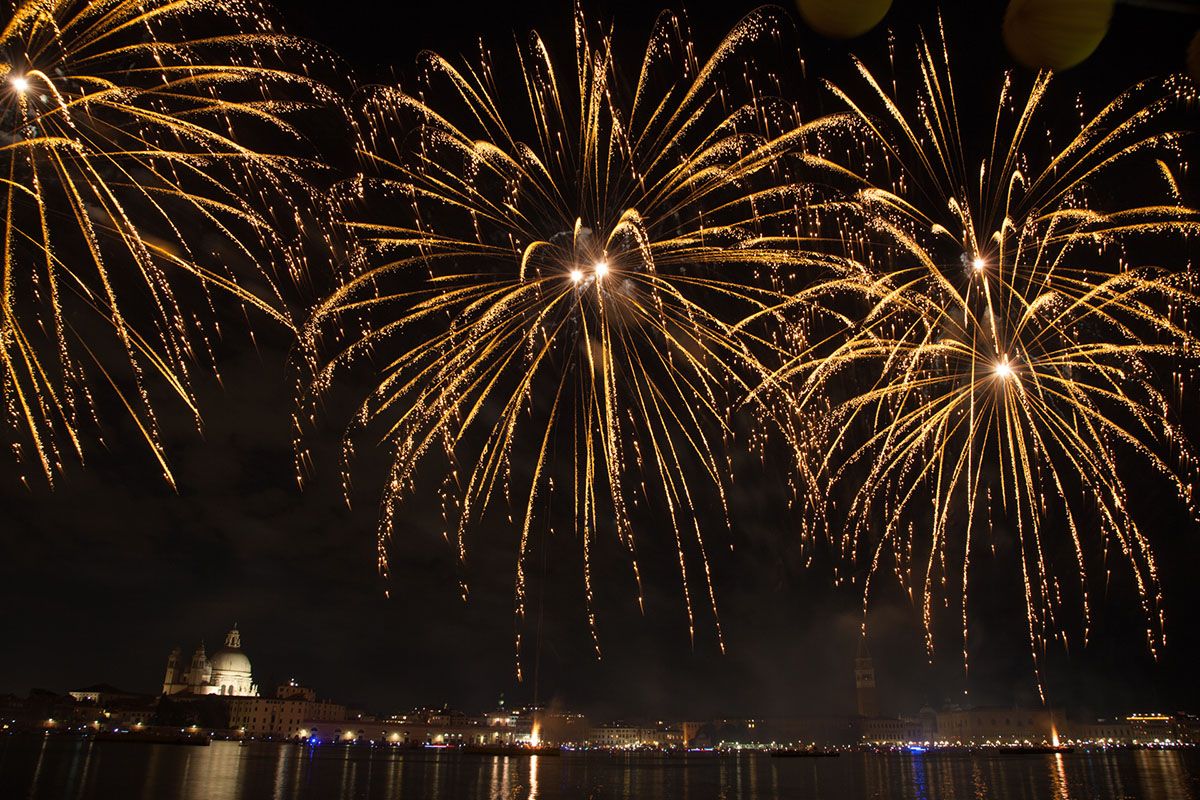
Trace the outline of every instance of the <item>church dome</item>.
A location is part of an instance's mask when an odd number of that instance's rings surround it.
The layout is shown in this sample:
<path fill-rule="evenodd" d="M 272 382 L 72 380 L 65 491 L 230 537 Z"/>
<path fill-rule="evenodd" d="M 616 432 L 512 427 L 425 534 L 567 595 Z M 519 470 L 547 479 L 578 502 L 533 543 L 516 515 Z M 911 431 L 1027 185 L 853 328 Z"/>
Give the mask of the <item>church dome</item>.
<path fill-rule="evenodd" d="M 213 695 L 258 697 L 258 689 L 253 680 L 250 661 L 241 648 L 240 634 L 236 625 L 226 636 L 224 647 L 213 653 L 211 657 L 206 657 L 203 643 L 195 652 L 188 667 L 181 663 L 182 650 L 176 646 L 169 657 L 163 687 L 164 694 L 177 694 L 185 691 L 197 695 Z"/>
<path fill-rule="evenodd" d="M 247 656 L 238 649 L 223 648 L 214 653 L 210 659 L 210 663 L 214 673 L 243 673 L 247 675 L 251 674 L 251 665 Z"/>
<path fill-rule="evenodd" d="M 214 682 L 220 683 L 220 677 L 230 677 L 237 676 L 249 679 L 251 672 L 251 665 L 249 659 L 241 650 L 240 635 L 236 625 L 227 635 L 224 647 L 214 653 L 209 659 L 213 675 Z"/>

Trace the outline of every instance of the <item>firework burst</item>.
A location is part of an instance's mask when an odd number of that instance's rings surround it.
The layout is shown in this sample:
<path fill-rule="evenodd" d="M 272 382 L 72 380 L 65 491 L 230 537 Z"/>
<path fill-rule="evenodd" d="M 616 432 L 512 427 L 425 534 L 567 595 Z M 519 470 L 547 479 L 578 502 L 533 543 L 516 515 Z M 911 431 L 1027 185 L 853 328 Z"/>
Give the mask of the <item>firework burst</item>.
<path fill-rule="evenodd" d="M 849 503 L 827 523 L 850 561 L 869 564 L 863 603 L 869 601 L 872 577 L 890 566 L 922 613 L 932 654 L 935 604 L 946 604 L 960 612 L 964 667 L 967 663 L 968 593 L 972 559 L 984 551 L 1011 550 L 1018 565 L 1034 662 L 1050 637 L 1068 637 L 1059 619 L 1066 597 L 1079 598 L 1085 640 L 1091 618 L 1088 569 L 1113 550 L 1127 563 L 1141 601 L 1151 651 L 1163 642 L 1159 586 L 1152 544 L 1132 514 L 1126 481 L 1132 466 L 1161 476 L 1193 514 L 1194 461 L 1176 412 L 1198 351 L 1187 324 L 1197 302 L 1191 273 L 1137 265 L 1140 251 L 1162 256 L 1164 242 L 1200 233 L 1200 215 L 1182 204 L 1175 179 L 1179 137 L 1168 123 L 1188 88 L 1177 81 L 1136 86 L 1089 119 L 1061 147 L 1047 141 L 1044 122 L 1051 76 L 1043 72 L 1022 95 L 1008 75 L 1001 90 L 991 135 L 978 150 L 965 140 L 943 36 L 921 41 L 915 107 L 909 108 L 895 82 L 881 80 L 856 61 L 868 100 L 834 85 L 829 88 L 849 110 L 836 134 L 825 138 L 820 150 L 857 205 L 858 233 L 847 238 L 847 248 L 868 265 L 862 274 L 812 286 L 806 296 L 856 296 L 863 310 L 857 323 L 797 357 L 782 370 L 811 435 L 797 441 L 806 472 Z"/>
<path fill-rule="evenodd" d="M 460 67 L 433 53 L 422 56 L 428 86 L 421 95 L 381 88 L 367 99 L 363 126 L 368 175 L 348 188 L 347 217 L 361 249 L 354 276 L 317 310 L 306 338 L 316 350 L 329 340 L 338 346 L 316 375 L 314 396 L 320 396 L 338 372 L 372 358 L 378 385 L 358 410 L 357 426 L 379 425 L 391 456 L 379 537 L 379 565 L 383 572 L 398 509 L 423 463 L 438 459 L 450 465 L 441 489 L 449 538 L 465 562 L 468 529 L 500 500 L 517 537 L 516 613 L 525 610 L 526 557 L 532 537 L 550 524 L 543 514 L 561 494 L 581 543 L 589 622 L 597 650 L 590 551 L 598 530 L 613 531 L 629 557 L 642 602 L 635 532 L 636 509 L 650 507 L 673 536 L 692 635 L 695 582 L 718 619 L 703 529 L 727 514 L 729 411 L 763 375 L 759 355 L 779 345 L 735 326 L 741 318 L 780 303 L 779 275 L 833 262 L 800 249 L 780 226 L 806 204 L 806 192 L 783 173 L 780 156 L 811 130 L 752 87 L 757 75 L 739 60 L 747 48 L 773 33 L 770 13 L 753 13 L 730 31 L 706 62 L 697 60 L 678 16 L 663 14 L 656 25 L 635 80 L 626 85 L 608 32 L 597 33 L 577 9 L 573 69 L 564 75 L 537 34 L 517 50 L 516 69 L 500 78 L 489 56 Z M 521 86 L 516 109 L 506 107 L 497 85 Z M 393 216 L 383 220 L 366 215 L 392 198 Z"/>
<path fill-rule="evenodd" d="M 256 152 L 250 142 L 299 142 L 300 134 L 288 120 L 292 111 L 332 98 L 319 84 L 289 67 L 314 54 L 305 43 L 275 32 L 256 3 L 200 0 L 31 0 L 14 4 L 0 36 L 0 167 L 3 171 L 4 256 L 0 340 L 3 395 L 13 448 L 19 462 L 34 462 L 52 483 L 70 452 L 83 459 L 88 428 L 99 425 L 109 387 L 173 484 L 155 413 L 155 394 L 164 392 L 198 415 L 190 377 L 197 362 L 210 361 L 218 300 L 290 325 L 276 286 L 278 270 L 297 271 L 301 265 L 275 231 L 295 222 L 286 190 L 298 180 L 296 159 Z"/>

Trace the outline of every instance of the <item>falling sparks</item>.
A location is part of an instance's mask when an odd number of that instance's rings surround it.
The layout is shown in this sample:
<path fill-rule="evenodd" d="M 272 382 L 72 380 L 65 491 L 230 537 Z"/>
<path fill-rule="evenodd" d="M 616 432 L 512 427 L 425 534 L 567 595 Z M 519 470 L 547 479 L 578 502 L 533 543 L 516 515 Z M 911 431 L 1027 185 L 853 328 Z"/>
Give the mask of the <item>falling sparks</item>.
<path fill-rule="evenodd" d="M 198 362 L 211 361 L 220 299 L 233 314 L 253 312 L 290 327 L 275 280 L 279 268 L 297 274 L 299 263 L 275 232 L 294 213 L 285 188 L 299 180 L 295 158 L 257 153 L 238 141 L 246 134 L 296 144 L 300 135 L 288 121 L 289 111 L 330 97 L 320 85 L 286 65 L 305 56 L 310 46 L 273 31 L 261 9 L 252 2 L 137 0 L 31 0 L 14 4 L 0 37 L 0 74 L 11 91 L 0 93 L 0 168 L 5 176 L 2 304 L 0 311 L 0 384 L 13 454 L 21 464 L 32 463 L 52 484 L 69 452 L 81 460 L 109 405 L 127 415 L 157 461 L 166 480 L 173 484 L 155 408 L 159 394 L 173 398 L 200 420 L 190 375 Z"/>
<path fill-rule="evenodd" d="M 805 200 L 805 189 L 789 180 L 781 154 L 793 150 L 808 132 L 780 111 L 766 111 L 746 77 L 745 50 L 772 31 L 772 12 L 759 11 L 742 20 L 701 64 L 676 15 L 661 15 L 628 98 L 608 34 L 599 35 L 576 10 L 574 74 L 562 74 L 538 35 L 518 50 L 516 77 L 525 94 L 522 103 L 496 93 L 498 70 L 485 47 L 480 61 L 459 67 L 437 54 L 425 54 L 427 85 L 420 95 L 384 88 L 367 99 L 362 151 L 372 169 L 347 190 L 348 224 L 361 245 L 355 275 L 318 309 L 305 335 L 314 352 L 332 340 L 338 346 L 316 374 L 313 397 L 320 397 L 338 372 L 371 359 L 378 385 L 358 410 L 356 429 L 378 425 L 392 460 L 381 516 L 378 558 L 386 575 L 389 542 L 421 464 L 439 459 L 449 467 L 441 492 L 449 539 L 465 564 L 469 529 L 502 504 L 517 535 L 516 612 L 519 623 L 526 609 L 527 555 L 553 507 L 568 509 L 581 545 L 587 617 L 598 652 L 592 566 L 597 533 L 614 533 L 631 567 L 642 604 L 637 542 L 638 510 L 649 508 L 674 540 L 683 598 L 693 636 L 697 586 L 721 635 L 704 529 L 727 524 L 729 414 L 765 372 L 755 353 L 778 349 L 736 324 L 783 301 L 775 276 L 786 270 L 827 263 L 778 231 Z"/>
<path fill-rule="evenodd" d="M 1200 213 L 1178 204 L 1174 180 L 1125 180 L 1116 196 L 1101 189 L 1154 154 L 1177 157 L 1177 135 L 1169 129 L 1175 91 L 1141 84 L 1111 102 L 1060 148 L 1037 136 L 1051 76 L 1038 74 L 1027 97 L 1018 94 L 1011 76 L 1002 87 L 992 135 L 982 142 L 960 138 L 972 125 L 961 120 L 943 34 L 919 47 L 919 91 L 906 95 L 858 64 L 867 99 L 834 85 L 829 88 L 848 108 L 846 124 L 824 142 L 828 166 L 846 187 L 861 233 L 846 240 L 867 265 L 861 277 L 810 288 L 810 294 L 858 294 L 863 312 L 838 335 L 797 355 L 778 375 L 788 380 L 801 416 L 822 432 L 823 446 L 798 448 L 806 470 L 833 495 L 850 495 L 844 528 L 828 523 L 849 560 L 869 563 L 864 605 L 876 574 L 890 565 L 922 614 L 931 655 L 936 606 L 959 607 L 964 661 L 967 667 L 969 577 L 976 554 L 1008 547 L 1018 565 L 1035 668 L 1049 638 L 1066 640 L 1060 618 L 1066 592 L 1079 599 L 1085 641 L 1091 618 L 1088 567 L 1114 551 L 1126 562 L 1141 601 L 1151 652 L 1164 642 L 1158 571 L 1150 540 L 1132 515 L 1124 476 L 1147 471 L 1169 483 L 1191 515 L 1195 462 L 1172 400 L 1177 388 L 1162 376 L 1186 374 L 1200 349 L 1186 322 L 1198 303 L 1191 273 L 1137 265 L 1138 242 L 1161 242 L 1200 234 Z M 1158 185 L 1165 196 L 1143 200 Z"/>

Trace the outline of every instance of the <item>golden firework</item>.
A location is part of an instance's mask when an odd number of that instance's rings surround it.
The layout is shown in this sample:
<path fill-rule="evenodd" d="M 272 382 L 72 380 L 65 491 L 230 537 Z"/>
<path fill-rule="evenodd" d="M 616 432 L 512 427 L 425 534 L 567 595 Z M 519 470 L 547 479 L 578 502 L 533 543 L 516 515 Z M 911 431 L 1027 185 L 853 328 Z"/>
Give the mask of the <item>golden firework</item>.
<path fill-rule="evenodd" d="M 1040 73 L 1024 95 L 1005 77 L 989 138 L 966 136 L 943 35 L 920 42 L 918 90 L 905 92 L 856 61 L 869 101 L 834 85 L 829 88 L 850 109 L 844 126 L 820 145 L 829 169 L 853 196 L 861 226 L 846 244 L 869 265 L 863 273 L 809 288 L 807 296 L 856 294 L 863 305 L 858 324 L 794 358 L 768 385 L 787 379 L 797 406 L 817 433 L 798 441 L 807 472 L 849 499 L 839 540 L 846 557 L 869 564 L 863 603 L 869 600 L 872 576 L 889 564 L 922 612 L 931 653 L 936 601 L 959 607 L 966 666 L 969 574 L 979 550 L 1010 549 L 1019 568 L 1034 665 L 1049 636 L 1068 637 L 1058 618 L 1066 596 L 1080 599 L 1085 641 L 1090 617 L 1088 567 L 1113 549 L 1126 561 L 1140 597 L 1152 651 L 1163 639 L 1157 567 L 1149 538 L 1133 517 L 1127 483 L 1132 463 L 1165 479 L 1193 515 L 1194 460 L 1174 411 L 1199 351 L 1187 324 L 1197 302 L 1192 274 L 1141 265 L 1171 239 L 1200 233 L 1200 215 L 1181 203 L 1171 163 L 1180 157 L 1171 118 L 1189 87 L 1177 81 L 1139 85 L 1117 97 L 1061 145 L 1048 140 L 1045 121 L 1051 75 Z"/>
<path fill-rule="evenodd" d="M 212 360 L 211 337 L 219 332 L 215 303 L 230 301 L 236 314 L 251 308 L 290 326 L 277 286 L 276 269 L 298 270 L 293 245 L 274 231 L 296 223 L 286 190 L 298 179 L 296 159 L 256 151 L 254 142 L 269 142 L 275 154 L 301 139 L 288 119 L 293 110 L 330 99 L 325 89 L 302 73 L 302 62 L 313 54 L 307 44 L 275 31 L 257 3 L 234 0 L 29 0 L 15 3 L 0 36 L 0 165 L 3 174 L 3 272 L 0 344 L 3 396 L 17 460 L 36 462 L 51 482 L 71 451 L 82 460 L 90 422 L 97 425 L 107 404 L 127 412 L 172 484 L 155 411 L 155 394 L 172 395 L 199 418 L 190 378 L 197 362 Z"/>
<path fill-rule="evenodd" d="M 770 11 L 746 16 L 701 63 L 677 16 L 660 16 L 635 78 L 626 85 L 608 32 L 598 34 L 577 9 L 573 70 L 564 75 L 537 34 L 517 50 L 517 64 L 495 66 L 485 50 L 479 62 L 458 66 L 435 53 L 422 56 L 428 85 L 421 94 L 381 88 L 368 96 L 362 123 L 367 175 L 347 188 L 344 208 L 360 248 L 355 274 L 318 309 L 305 337 L 312 349 L 332 351 L 316 375 L 314 396 L 320 396 L 339 372 L 369 362 L 376 386 L 360 407 L 355 428 L 376 425 L 392 459 L 382 508 L 378 555 L 384 573 L 398 510 L 424 462 L 438 459 L 449 465 L 441 491 L 450 538 L 465 562 L 468 530 L 501 500 L 517 537 L 516 608 L 524 614 L 530 538 L 549 528 L 550 508 L 567 512 L 582 543 L 583 577 L 594 642 L 592 547 L 597 531 L 612 531 L 626 551 L 642 597 L 635 536 L 637 508 L 650 506 L 672 535 L 692 633 L 694 571 L 717 621 L 704 529 L 727 515 L 729 411 L 762 377 L 759 355 L 779 350 L 773 334 L 758 337 L 737 321 L 778 304 L 787 272 L 839 264 L 804 249 L 783 224 L 808 204 L 807 190 L 788 178 L 780 157 L 813 131 L 786 104 L 774 103 L 751 86 L 758 75 L 738 59 L 774 29 Z"/>

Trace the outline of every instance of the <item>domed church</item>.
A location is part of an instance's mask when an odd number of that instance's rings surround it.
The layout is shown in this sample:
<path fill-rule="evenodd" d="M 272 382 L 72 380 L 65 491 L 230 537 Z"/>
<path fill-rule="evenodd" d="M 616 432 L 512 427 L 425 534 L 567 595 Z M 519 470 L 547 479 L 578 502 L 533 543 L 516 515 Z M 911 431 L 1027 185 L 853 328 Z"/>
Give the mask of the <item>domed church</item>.
<path fill-rule="evenodd" d="M 258 688 L 253 681 L 250 661 L 241 649 L 240 633 L 235 625 L 226 637 L 224 646 L 208 658 L 203 642 L 193 653 L 190 664 L 184 666 L 181 647 L 177 646 L 169 654 L 163 686 L 163 694 L 168 695 L 187 693 L 198 695 L 258 696 Z"/>

